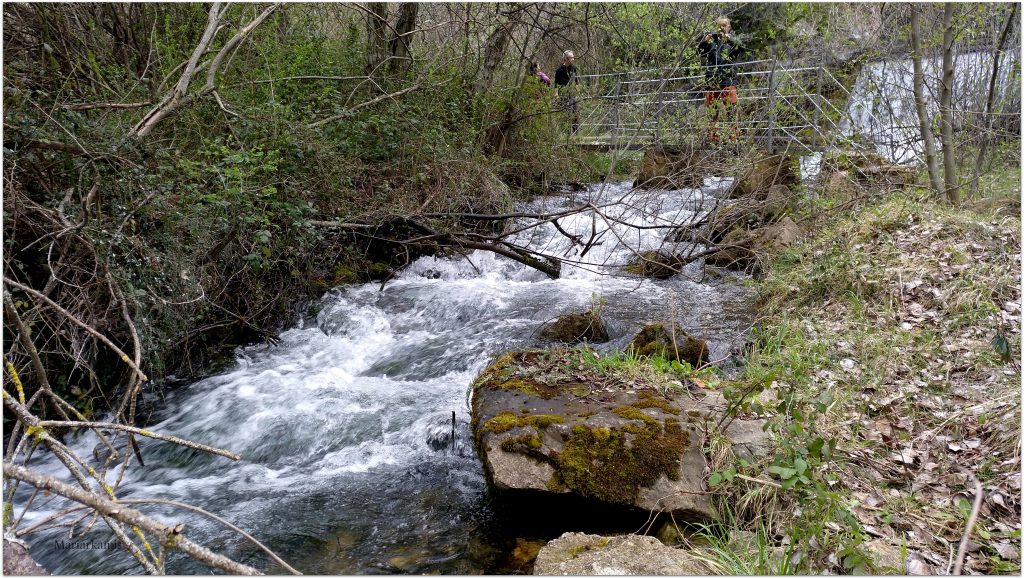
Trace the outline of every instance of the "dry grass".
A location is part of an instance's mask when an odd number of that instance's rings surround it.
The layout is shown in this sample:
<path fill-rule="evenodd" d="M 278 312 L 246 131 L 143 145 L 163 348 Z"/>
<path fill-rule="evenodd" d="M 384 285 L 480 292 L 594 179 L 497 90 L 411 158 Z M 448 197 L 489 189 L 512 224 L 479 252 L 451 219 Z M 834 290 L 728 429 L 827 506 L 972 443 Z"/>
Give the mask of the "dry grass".
<path fill-rule="evenodd" d="M 831 221 L 807 242 L 778 256 L 760 287 L 765 317 L 758 344 L 747 360 L 746 379 L 770 381 L 810 397 L 828 391 L 836 399 L 816 424 L 821 433 L 839 438 L 835 457 L 823 470 L 835 510 L 853 514 L 862 533 L 853 546 L 868 557 L 877 558 L 877 551 L 862 548 L 866 538 L 904 552 L 905 571 L 948 574 L 973 501 L 973 476 L 981 481 L 985 494 L 980 518 L 972 532 L 964 569 L 974 573 L 1020 573 L 1020 375 L 1016 365 L 1020 350 L 1020 218 L 949 207 L 903 194 L 870 203 Z M 729 504 L 742 520 L 773 510 L 775 536 L 798 536 L 807 518 L 787 512 L 786 491 L 745 482 L 727 489 Z M 806 571 L 850 572 L 855 565 L 839 565 L 843 555 L 830 551 L 825 527 Z M 1013 352 L 1007 359 L 994 346 L 998 335 Z"/>

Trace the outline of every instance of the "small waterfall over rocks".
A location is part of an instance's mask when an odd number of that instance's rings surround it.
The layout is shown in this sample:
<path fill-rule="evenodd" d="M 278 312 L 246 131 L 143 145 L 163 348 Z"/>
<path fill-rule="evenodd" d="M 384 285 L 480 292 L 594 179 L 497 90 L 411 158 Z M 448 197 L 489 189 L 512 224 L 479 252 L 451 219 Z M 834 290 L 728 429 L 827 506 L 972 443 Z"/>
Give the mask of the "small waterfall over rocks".
<path fill-rule="evenodd" d="M 840 126 L 840 132 L 846 136 L 862 135 L 871 141 L 879 154 L 898 164 L 923 161 L 923 144 L 919 135 L 919 127 L 913 90 L 913 64 L 910 59 L 875 62 L 865 65 L 856 81 L 848 101 L 847 112 Z M 989 51 L 958 54 L 955 58 L 953 99 L 954 121 L 961 128 L 967 120 L 982 117 L 985 109 L 991 72 L 993 55 Z M 1001 119 L 1003 123 L 1020 124 L 1021 86 L 1018 50 L 1005 51 L 1000 58 L 994 112 L 999 113 L 1017 113 Z M 938 97 L 942 62 L 941 58 L 922 59 L 925 87 L 926 108 L 929 115 L 937 119 L 939 114 Z"/>

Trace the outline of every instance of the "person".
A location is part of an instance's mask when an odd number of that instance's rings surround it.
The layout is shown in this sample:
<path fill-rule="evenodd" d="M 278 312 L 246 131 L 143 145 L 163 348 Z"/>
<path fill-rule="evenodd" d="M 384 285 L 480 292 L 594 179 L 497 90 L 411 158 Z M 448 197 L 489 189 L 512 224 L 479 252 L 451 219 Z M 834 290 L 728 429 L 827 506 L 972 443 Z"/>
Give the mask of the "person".
<path fill-rule="evenodd" d="M 554 81 L 560 97 L 570 118 L 571 131 L 574 135 L 578 131 L 579 125 L 578 103 L 577 99 L 579 82 L 576 68 L 574 64 L 575 57 L 573 51 L 567 49 L 563 54 L 563 63 L 556 71 Z"/>
<path fill-rule="evenodd" d="M 729 139 L 735 142 L 739 134 L 738 119 L 738 109 L 737 76 L 735 68 L 735 60 L 743 49 L 732 29 L 730 20 L 724 16 L 717 18 L 718 32 L 705 34 L 697 48 L 699 53 L 703 55 L 707 66 L 706 77 L 708 86 L 705 95 L 705 103 L 711 113 L 711 124 L 709 128 L 709 140 L 719 141 L 718 126 L 719 115 L 723 108 L 726 112 L 726 120 L 729 116 L 728 111 L 733 109 L 733 121 Z"/>
<path fill-rule="evenodd" d="M 529 70 L 531 75 L 536 76 L 540 82 L 547 86 L 551 86 L 552 82 L 549 76 L 540 69 L 539 63 L 533 61 L 529 66 Z"/>

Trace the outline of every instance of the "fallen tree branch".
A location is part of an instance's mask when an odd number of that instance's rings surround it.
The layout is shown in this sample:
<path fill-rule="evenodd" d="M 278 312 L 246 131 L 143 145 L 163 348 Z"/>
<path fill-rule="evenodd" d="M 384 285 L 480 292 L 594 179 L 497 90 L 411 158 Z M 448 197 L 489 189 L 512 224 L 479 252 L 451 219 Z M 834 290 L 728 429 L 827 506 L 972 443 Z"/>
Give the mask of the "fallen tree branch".
<path fill-rule="evenodd" d="M 278 556 L 271 550 L 262 543 L 245 531 L 224 519 L 199 507 L 171 500 L 163 499 L 122 499 L 117 502 L 124 504 L 165 504 L 193 511 L 212 519 L 226 526 L 232 530 L 238 533 L 253 543 L 286 569 L 293 574 L 298 575 L 302 575 L 302 573 L 291 566 Z"/>
<path fill-rule="evenodd" d="M 173 436 L 156 433 L 124 424 L 100 422 L 68 421 L 44 420 L 36 424 L 41 427 L 59 427 L 119 430 L 158 440 L 169 442 L 197 450 L 226 457 L 238 461 L 241 457 L 229 451 L 209 446 Z"/>
<path fill-rule="evenodd" d="M 176 548 L 195 559 L 213 567 L 234 575 L 262 575 L 257 569 L 234 561 L 226 557 L 213 552 L 185 537 L 182 532 L 184 525 L 169 526 L 149 517 L 134 509 L 128 508 L 118 501 L 105 498 L 95 493 L 74 487 L 51 477 L 32 471 L 24 467 L 5 461 L 3 465 L 3 472 L 5 476 L 28 483 L 37 488 L 55 493 L 78 503 L 91 507 L 102 515 L 141 529 L 159 538 L 160 544 L 166 548 Z"/>
<path fill-rule="evenodd" d="M 126 103 L 107 102 L 87 103 L 75 103 L 61 105 L 66 110 L 79 111 L 99 109 L 133 109 L 151 105 L 153 101 L 142 101 L 144 102 Z"/>
<path fill-rule="evenodd" d="M 389 94 L 382 95 L 354 106 L 339 114 L 328 117 L 319 121 L 314 122 L 308 125 L 308 128 L 316 128 L 341 119 L 350 114 L 358 110 L 375 104 L 382 101 L 392 99 L 420 88 L 421 84 L 417 83 L 406 88 Z"/>

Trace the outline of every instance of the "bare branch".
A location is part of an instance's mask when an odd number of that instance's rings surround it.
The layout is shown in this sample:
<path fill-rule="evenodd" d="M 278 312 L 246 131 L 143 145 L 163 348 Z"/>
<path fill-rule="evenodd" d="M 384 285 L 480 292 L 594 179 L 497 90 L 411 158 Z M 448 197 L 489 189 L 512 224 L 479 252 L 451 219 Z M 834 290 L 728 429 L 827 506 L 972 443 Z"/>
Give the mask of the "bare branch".
<path fill-rule="evenodd" d="M 186 538 L 182 532 L 183 525 L 169 526 L 149 517 L 134 509 L 128 508 L 118 501 L 105 498 L 93 492 L 77 488 L 55 479 L 30 470 L 24 467 L 5 461 L 3 467 L 3 472 L 5 476 L 28 483 L 38 488 L 55 493 L 69 499 L 92 508 L 102 515 L 141 529 L 159 538 L 159 544 L 167 548 L 177 548 L 195 559 L 213 567 L 237 575 L 262 575 L 257 569 L 237 562 L 209 550 Z"/>

